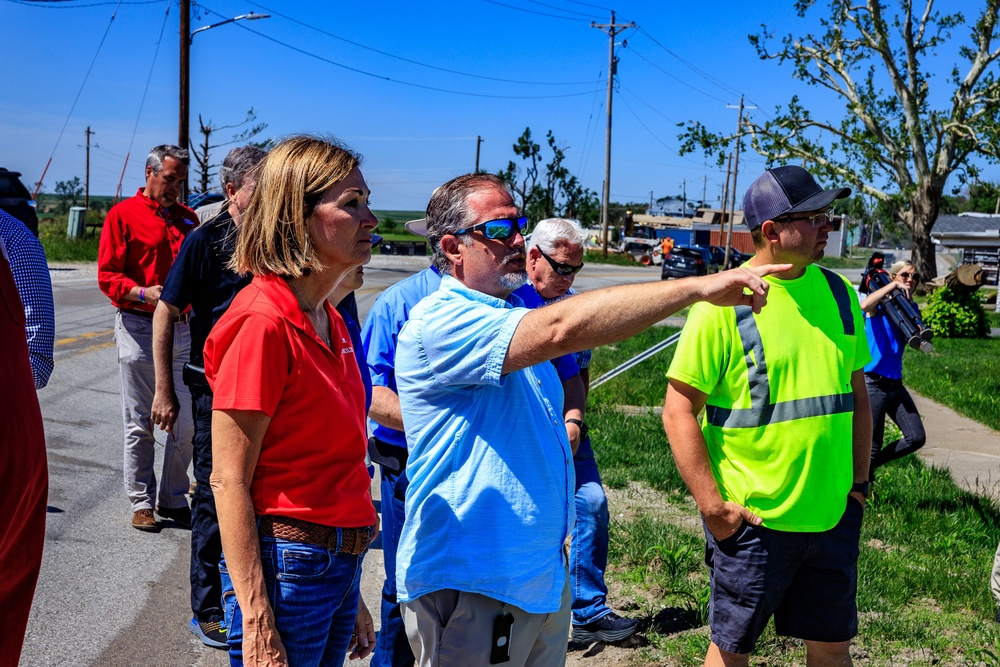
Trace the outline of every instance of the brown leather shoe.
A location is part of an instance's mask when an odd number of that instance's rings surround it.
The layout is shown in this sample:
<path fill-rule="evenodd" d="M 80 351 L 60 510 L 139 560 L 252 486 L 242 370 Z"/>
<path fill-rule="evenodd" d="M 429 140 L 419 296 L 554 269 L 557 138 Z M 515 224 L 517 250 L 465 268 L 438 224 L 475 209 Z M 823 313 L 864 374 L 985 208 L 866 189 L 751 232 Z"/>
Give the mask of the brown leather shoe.
<path fill-rule="evenodd" d="M 154 517 L 152 509 L 146 508 L 135 511 L 132 518 L 132 526 L 139 530 L 150 532 L 157 532 L 159 527 Z"/>

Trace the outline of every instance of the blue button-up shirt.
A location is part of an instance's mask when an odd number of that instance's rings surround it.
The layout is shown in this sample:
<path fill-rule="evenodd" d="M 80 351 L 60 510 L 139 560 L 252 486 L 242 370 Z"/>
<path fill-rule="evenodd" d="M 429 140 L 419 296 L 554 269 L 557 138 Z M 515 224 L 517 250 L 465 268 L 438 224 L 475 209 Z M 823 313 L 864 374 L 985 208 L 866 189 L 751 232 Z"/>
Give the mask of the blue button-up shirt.
<path fill-rule="evenodd" d="M 440 275 L 435 268 L 431 267 L 392 285 L 379 296 L 368 313 L 362 331 L 362 338 L 366 352 L 371 384 L 397 391 L 395 375 L 397 338 L 412 309 L 421 299 L 437 290 L 441 281 Z M 406 449 L 406 440 L 403 432 L 381 425 L 369 418 L 369 428 L 374 436 L 387 444 Z"/>
<path fill-rule="evenodd" d="M 36 390 L 46 386 L 54 366 L 53 358 L 55 325 L 53 294 L 50 275 L 43 247 L 40 242 L 21 221 L 0 210 L 0 236 L 5 246 L 10 266 L 25 312 L 27 340 L 32 371 Z"/>
<path fill-rule="evenodd" d="M 532 614 L 557 612 L 567 576 L 562 547 L 575 519 L 572 454 L 562 416 L 563 392 L 552 363 L 545 362 L 504 376 L 501 370 L 515 329 L 528 311 L 515 296 L 508 302 L 468 288 L 450 276 L 444 276 L 439 290 L 416 305 L 398 338 L 396 378 L 409 450 L 404 524 L 397 552 L 397 591 L 401 603 L 438 590 L 450 589 L 481 594 L 516 606 Z"/>

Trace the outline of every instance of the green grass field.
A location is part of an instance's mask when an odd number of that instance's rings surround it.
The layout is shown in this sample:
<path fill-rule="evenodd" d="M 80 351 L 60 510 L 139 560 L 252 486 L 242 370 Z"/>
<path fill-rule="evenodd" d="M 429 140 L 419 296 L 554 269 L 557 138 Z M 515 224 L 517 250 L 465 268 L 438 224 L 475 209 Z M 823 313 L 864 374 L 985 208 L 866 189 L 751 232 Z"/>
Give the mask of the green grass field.
<path fill-rule="evenodd" d="M 993 620 L 995 609 L 988 582 L 994 552 L 1000 535 L 1000 509 L 991 501 L 957 488 L 945 470 L 927 468 L 920 459 L 910 456 L 881 468 L 862 531 L 858 598 L 860 626 L 853 650 L 856 665 L 1000 665 L 1000 626 Z M 696 509 L 677 472 L 657 412 L 633 410 L 626 414 L 618 406 L 661 407 L 672 348 L 593 391 L 587 418 L 605 487 L 621 490 L 625 499 L 640 489 L 639 501 L 624 501 L 629 507 L 612 506 L 611 550 L 608 579 L 612 582 L 612 605 L 616 595 L 628 601 L 627 613 L 647 618 L 649 645 L 638 649 L 630 661 L 635 664 L 699 665 L 707 648 L 706 623 L 708 578 L 703 559 L 704 539 Z M 938 341 L 940 357 L 906 353 L 906 377 L 914 386 L 924 374 L 941 380 L 918 391 L 946 404 L 949 385 L 959 385 L 952 393 L 998 395 L 1000 341 L 988 341 Z M 594 350 L 592 379 L 673 333 L 673 329 L 655 328 L 627 341 Z M 760 641 L 752 665 L 805 665 L 802 643 L 777 637 L 771 625 Z M 899 436 L 889 426 L 887 441 Z"/>

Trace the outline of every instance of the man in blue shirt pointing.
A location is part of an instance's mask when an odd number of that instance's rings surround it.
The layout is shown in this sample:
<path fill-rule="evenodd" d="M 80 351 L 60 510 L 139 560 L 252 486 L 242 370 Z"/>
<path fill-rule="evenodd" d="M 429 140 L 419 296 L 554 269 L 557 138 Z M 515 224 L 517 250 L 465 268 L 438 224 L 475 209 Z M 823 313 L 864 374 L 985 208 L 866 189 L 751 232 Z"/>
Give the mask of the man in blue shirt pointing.
<path fill-rule="evenodd" d="M 442 275 L 440 288 L 414 306 L 398 338 L 395 375 L 408 451 L 404 522 L 396 556 L 397 593 L 408 640 L 419 665 L 462 665 L 507 662 L 511 665 L 564 665 L 570 620 L 570 594 L 564 543 L 574 524 L 574 478 L 571 447 L 563 421 L 563 390 L 550 359 L 631 336 L 700 299 L 720 305 L 764 306 L 767 285 L 760 277 L 788 266 L 738 269 L 705 277 L 651 284 L 627 285 L 588 292 L 533 311 L 510 294 L 526 281 L 524 239 L 527 220 L 521 217 L 503 180 L 488 174 L 468 174 L 437 188 L 427 207 L 426 224 L 435 266 Z"/>

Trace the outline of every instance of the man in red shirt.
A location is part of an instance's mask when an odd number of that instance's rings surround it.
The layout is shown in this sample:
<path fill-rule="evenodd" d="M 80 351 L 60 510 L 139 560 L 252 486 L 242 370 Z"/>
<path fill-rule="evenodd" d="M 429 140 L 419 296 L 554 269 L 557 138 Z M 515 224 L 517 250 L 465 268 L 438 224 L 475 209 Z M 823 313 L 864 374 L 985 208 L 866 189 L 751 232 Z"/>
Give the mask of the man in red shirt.
<path fill-rule="evenodd" d="M 153 511 L 156 496 L 156 514 L 190 528 L 191 516 L 185 496 L 189 488 L 187 469 L 191 460 L 193 428 L 190 397 L 181 377 L 184 360 L 189 358 L 190 338 L 187 313 L 175 317 L 173 351 L 175 384 L 181 408 L 175 425 L 166 438 L 159 489 L 154 469 L 154 440 L 151 413 L 155 384 L 152 337 L 152 318 L 164 281 L 185 236 L 197 226 L 199 220 L 194 212 L 177 201 L 187 175 L 189 152 L 176 146 L 162 145 L 151 150 L 146 161 L 146 187 L 110 210 L 103 226 L 98 255 L 98 279 L 100 288 L 118 309 L 115 331 L 119 362 L 123 412 L 125 486 L 133 511 L 132 526 L 140 530 L 155 532 L 158 528 Z"/>

